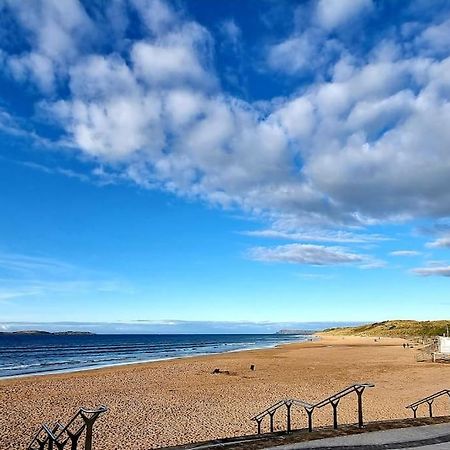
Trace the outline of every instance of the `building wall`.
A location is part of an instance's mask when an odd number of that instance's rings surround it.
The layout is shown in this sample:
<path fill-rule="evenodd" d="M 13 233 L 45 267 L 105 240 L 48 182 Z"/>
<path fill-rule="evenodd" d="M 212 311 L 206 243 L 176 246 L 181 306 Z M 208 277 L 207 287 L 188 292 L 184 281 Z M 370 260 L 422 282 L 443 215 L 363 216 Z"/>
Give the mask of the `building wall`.
<path fill-rule="evenodd" d="M 439 352 L 444 353 L 450 354 L 450 337 L 439 337 Z"/>

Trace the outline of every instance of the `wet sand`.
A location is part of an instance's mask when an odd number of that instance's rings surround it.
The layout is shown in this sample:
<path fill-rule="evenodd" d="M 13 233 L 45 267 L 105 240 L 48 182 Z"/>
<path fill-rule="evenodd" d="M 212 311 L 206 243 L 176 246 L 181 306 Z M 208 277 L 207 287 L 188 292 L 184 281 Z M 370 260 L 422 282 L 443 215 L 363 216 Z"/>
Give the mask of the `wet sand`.
<path fill-rule="evenodd" d="M 410 411 L 405 409 L 406 405 L 435 391 L 450 387 L 450 365 L 416 362 L 417 349 L 403 349 L 403 340 L 384 338 L 377 342 L 372 338 L 323 336 L 319 342 L 287 345 L 272 349 L 256 350 L 108 368 L 74 373 L 21 378 L 0 381 L 0 402 L 2 409 L 0 416 L 0 449 L 11 450 L 25 447 L 36 428 L 43 422 L 66 421 L 80 406 L 91 407 L 101 404 L 109 406 L 109 411 L 95 426 L 94 450 L 133 449 L 145 449 L 229 436 L 255 433 L 256 425 L 250 418 L 279 399 L 290 397 L 315 402 L 353 383 L 370 382 L 377 386 L 364 393 L 364 420 L 374 420 L 411 417 Z M 339 409 L 339 422 L 345 423 L 357 422 L 355 395 L 342 399 Z M 332 424 L 331 406 L 315 411 L 315 425 Z M 450 410 L 449 398 L 442 398 L 435 402 L 435 414 L 448 414 Z M 293 423 L 295 427 L 303 427 L 307 424 L 305 412 L 293 411 Z M 281 414 L 276 422 L 278 427 L 286 426 Z M 211 374 L 215 367 L 230 373 Z M 419 409 L 419 415 L 427 415 L 426 405 Z M 255 371 L 250 370 L 251 363 L 257 367 Z"/>

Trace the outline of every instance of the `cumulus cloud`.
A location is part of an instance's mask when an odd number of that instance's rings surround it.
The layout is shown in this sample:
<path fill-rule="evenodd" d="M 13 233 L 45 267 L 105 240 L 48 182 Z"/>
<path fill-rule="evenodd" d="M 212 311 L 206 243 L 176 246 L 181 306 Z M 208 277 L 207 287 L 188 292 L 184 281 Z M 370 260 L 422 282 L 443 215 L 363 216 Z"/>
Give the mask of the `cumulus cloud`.
<path fill-rule="evenodd" d="M 439 23 L 427 27 L 416 39 L 416 44 L 421 47 L 425 53 L 431 56 L 448 55 L 450 48 L 450 18 Z"/>
<path fill-rule="evenodd" d="M 179 18 L 172 9 L 167 2 L 160 0 L 131 0 L 132 5 L 135 7 L 137 12 L 145 25 L 154 35 L 158 35 L 165 31 L 169 30 L 176 26 L 179 22 Z"/>
<path fill-rule="evenodd" d="M 354 54 L 336 37 L 328 38 L 329 31 L 372 9 L 371 1 L 328 1 L 318 3 L 315 20 L 267 51 L 274 67 L 284 66 L 293 73 L 316 66 L 320 76 L 291 95 L 262 103 L 242 100 L 224 92 L 214 68 L 214 38 L 209 30 L 160 0 L 137 0 L 128 3 L 140 20 L 136 27 L 145 31 L 128 39 L 124 45 L 105 50 L 95 47 L 95 36 L 102 32 L 79 2 L 71 0 L 68 4 L 73 14 L 61 13 L 60 1 L 29 2 L 27 9 L 16 2 L 8 2 L 8 11 L 24 32 L 30 49 L 22 54 L 4 52 L 4 58 L 14 77 L 33 81 L 43 89 L 52 89 L 59 83 L 65 87 L 50 98 L 43 96 L 38 104 L 39 112 L 61 127 L 65 140 L 82 155 L 99 164 L 96 172 L 106 174 L 112 180 L 131 180 L 144 187 L 160 189 L 227 207 L 236 206 L 247 211 L 297 223 L 297 229 L 290 228 L 289 233 L 299 234 L 305 225 L 337 226 L 362 225 L 423 217 L 441 218 L 450 215 L 450 157 L 450 89 L 448 80 L 450 58 L 438 49 L 438 40 L 427 38 L 426 45 L 413 39 L 409 44 L 409 53 L 402 57 L 400 36 L 394 34 L 364 56 Z M 435 36 L 434 23 L 420 30 L 423 36 Z M 228 33 L 237 37 L 238 31 L 228 24 Z M 344 242 L 345 235 L 333 237 L 338 242 Z M 125 26 L 114 20 L 116 31 Z"/>
<path fill-rule="evenodd" d="M 339 247 L 329 247 L 320 245 L 304 244 L 290 244 L 271 247 L 255 247 L 250 249 L 247 256 L 251 259 L 258 261 L 269 262 L 279 262 L 299 264 L 318 265 L 332 265 L 361 263 L 366 260 L 365 256 L 350 252 L 343 248 Z"/>
<path fill-rule="evenodd" d="M 333 43 L 326 42 L 322 33 L 320 30 L 310 29 L 298 35 L 294 35 L 283 41 L 272 46 L 269 50 L 267 61 L 270 67 L 279 71 L 290 74 L 307 73 L 321 63 L 327 56 L 329 51 L 331 52 L 333 48 Z M 325 45 L 321 49 L 323 53 L 318 54 L 318 48 L 321 42 Z"/>
<path fill-rule="evenodd" d="M 19 80 L 26 80 L 30 79 L 36 83 L 39 88 L 46 92 L 54 90 L 56 80 L 61 72 L 65 72 L 67 65 L 76 59 L 86 42 L 90 42 L 90 38 L 95 32 L 91 20 L 78 0 L 69 0 L 62 2 L 56 0 L 28 1 L 21 3 L 8 0 L 5 5 L 13 12 L 13 16 L 22 31 L 32 50 L 20 54 L 14 55 L 7 59 L 7 64 L 13 76 Z"/>
<path fill-rule="evenodd" d="M 188 23 L 175 32 L 166 35 L 155 41 L 139 41 L 134 44 L 131 53 L 131 58 L 134 72 L 139 80 L 152 85 L 161 85 L 185 83 L 192 83 L 205 84 L 210 82 L 210 75 L 203 66 L 201 58 L 203 51 L 207 52 L 209 35 L 203 28 L 194 23 Z"/>

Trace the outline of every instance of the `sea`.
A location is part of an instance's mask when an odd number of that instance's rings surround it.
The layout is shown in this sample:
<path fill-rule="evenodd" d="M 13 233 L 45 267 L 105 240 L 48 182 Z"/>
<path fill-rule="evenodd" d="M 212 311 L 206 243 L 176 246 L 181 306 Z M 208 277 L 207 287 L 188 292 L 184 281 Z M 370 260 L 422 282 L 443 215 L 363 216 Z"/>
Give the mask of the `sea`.
<path fill-rule="evenodd" d="M 255 334 L 226 334 L 154 335 L 150 334 L 106 335 L 0 335 L 0 378 L 83 370 L 111 366 L 168 359 L 254 349 L 274 347 L 281 344 L 304 341 L 313 338 L 309 335 Z"/>

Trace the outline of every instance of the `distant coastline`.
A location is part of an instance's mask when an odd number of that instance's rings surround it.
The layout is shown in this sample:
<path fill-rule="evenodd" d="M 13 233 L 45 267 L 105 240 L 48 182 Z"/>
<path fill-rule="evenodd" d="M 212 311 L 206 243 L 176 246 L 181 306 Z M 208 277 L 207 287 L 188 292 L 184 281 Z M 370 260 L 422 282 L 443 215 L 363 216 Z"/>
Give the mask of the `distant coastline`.
<path fill-rule="evenodd" d="M 281 335 L 312 335 L 316 333 L 321 330 L 310 330 L 292 329 L 282 329 L 278 331 L 274 334 Z"/>
<path fill-rule="evenodd" d="M 19 330 L 21 331 L 4 332 L 0 332 L 0 335 L 5 335 L 9 336 L 14 335 L 31 335 L 42 336 L 46 335 L 65 336 L 76 336 L 91 335 L 95 335 L 95 333 L 84 331 L 71 331 L 51 332 L 40 330 Z"/>

